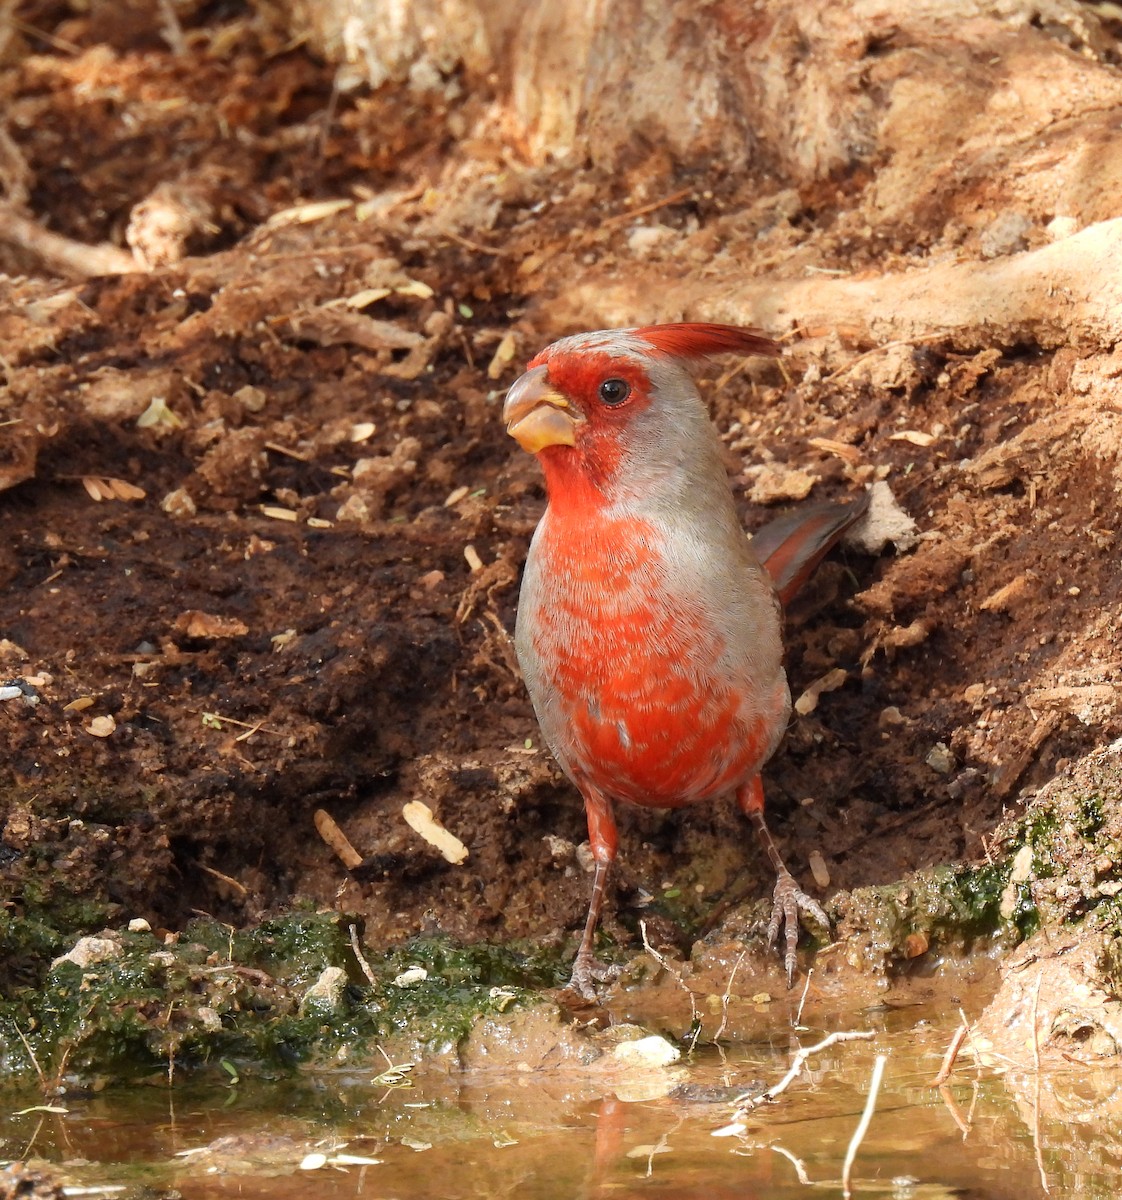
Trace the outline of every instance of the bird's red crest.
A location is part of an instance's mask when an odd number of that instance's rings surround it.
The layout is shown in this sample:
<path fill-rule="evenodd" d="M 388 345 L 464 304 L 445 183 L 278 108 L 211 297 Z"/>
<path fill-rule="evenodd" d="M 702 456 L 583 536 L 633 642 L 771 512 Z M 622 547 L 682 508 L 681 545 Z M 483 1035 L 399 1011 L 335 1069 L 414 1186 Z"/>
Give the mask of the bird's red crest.
<path fill-rule="evenodd" d="M 634 334 L 650 345 L 655 351 L 668 357 L 694 359 L 721 353 L 776 356 L 780 355 L 780 346 L 762 331 L 752 328 L 710 323 L 677 323 L 642 327 L 634 330 Z"/>

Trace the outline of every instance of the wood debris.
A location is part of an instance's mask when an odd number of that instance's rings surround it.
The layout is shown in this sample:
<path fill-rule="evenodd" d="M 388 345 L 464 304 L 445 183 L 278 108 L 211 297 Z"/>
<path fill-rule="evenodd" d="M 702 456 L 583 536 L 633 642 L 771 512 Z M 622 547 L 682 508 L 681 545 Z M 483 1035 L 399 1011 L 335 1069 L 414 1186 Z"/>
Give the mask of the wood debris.
<path fill-rule="evenodd" d="M 455 865 L 459 865 L 467 859 L 469 851 L 462 841 L 442 825 L 434 816 L 431 810 L 423 802 L 414 800 L 403 805 L 402 814 L 409 826 L 424 840 L 437 849 L 445 860 Z"/>
<path fill-rule="evenodd" d="M 332 849 L 349 872 L 361 866 L 364 860 L 331 816 L 324 809 L 316 809 L 313 818 L 316 830 L 325 843 Z"/>
<path fill-rule="evenodd" d="M 249 628 L 241 619 L 207 613 L 200 610 L 186 610 L 177 617 L 173 625 L 174 631 L 190 638 L 213 639 L 220 639 L 244 636 L 249 633 Z"/>
<path fill-rule="evenodd" d="M 894 441 L 903 441 L 922 448 L 930 446 L 936 439 L 934 435 L 916 430 L 903 430 L 891 434 L 889 440 Z"/>
<path fill-rule="evenodd" d="M 840 459 L 848 465 L 855 466 L 860 460 L 862 456 L 861 451 L 856 447 L 848 443 L 824 437 L 813 437 L 808 440 L 808 445 L 824 453 L 831 455 Z"/>
<path fill-rule="evenodd" d="M 265 223 L 265 228 L 274 229 L 293 224 L 307 224 L 320 221 L 354 207 L 354 201 L 340 198 L 297 205 L 272 214 Z"/>
<path fill-rule="evenodd" d="M 983 612 L 1010 612 L 1029 596 L 1029 582 L 1026 574 L 1020 574 L 1008 583 L 1000 587 L 980 602 L 979 607 Z"/>
<path fill-rule="evenodd" d="M 796 701 L 794 707 L 798 714 L 804 716 L 808 715 L 816 709 L 819 699 L 822 694 L 837 690 L 843 686 L 848 676 L 848 672 L 842 668 L 836 668 L 828 672 L 806 688 Z"/>
<path fill-rule="evenodd" d="M 491 380 L 498 380 L 512 361 L 516 351 L 516 339 L 513 331 L 508 331 L 500 341 L 487 368 L 487 377 Z"/>

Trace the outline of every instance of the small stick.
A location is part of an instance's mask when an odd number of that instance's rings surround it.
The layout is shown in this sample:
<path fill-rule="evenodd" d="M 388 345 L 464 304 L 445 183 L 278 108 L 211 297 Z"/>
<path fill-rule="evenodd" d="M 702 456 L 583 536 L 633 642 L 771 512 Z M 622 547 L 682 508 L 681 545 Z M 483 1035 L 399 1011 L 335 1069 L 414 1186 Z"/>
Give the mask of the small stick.
<path fill-rule="evenodd" d="M 448 229 L 440 232 L 437 236 L 453 241 L 473 251 L 498 256 L 506 256 L 507 250 L 490 246 L 473 241 Z"/>
<path fill-rule="evenodd" d="M 692 185 L 681 189 L 661 199 L 608 218 L 600 223 L 602 228 L 624 223 L 634 218 L 645 215 L 672 204 L 694 193 L 696 188 Z"/>
<path fill-rule="evenodd" d="M 312 461 L 307 454 L 294 450 L 272 441 L 266 441 L 263 447 L 276 453 L 304 463 Z"/>
<path fill-rule="evenodd" d="M 971 1052 L 974 1056 L 975 1072 L 980 1079 L 981 1073 L 982 1057 L 978 1047 L 974 1042 L 972 1026 L 968 1020 L 963 1009 L 960 1006 L 958 1010 L 962 1022 L 967 1028 Z"/>
<path fill-rule="evenodd" d="M 358 938 L 357 927 L 351 923 L 348 928 L 351 947 L 362 970 L 372 988 L 377 989 L 378 985 L 377 980 L 370 966 L 361 949 Z"/>
<path fill-rule="evenodd" d="M 812 1182 L 809 1177 L 804 1162 L 783 1147 L 778 1145 L 772 1145 L 770 1148 L 775 1152 L 786 1158 L 793 1165 L 800 1183 L 805 1186 L 812 1186 Z"/>
<path fill-rule="evenodd" d="M 668 972 L 687 995 L 690 1001 L 691 1015 L 691 1026 L 695 1031 L 690 1048 L 692 1052 L 700 1035 L 702 1023 L 698 1014 L 696 1004 L 696 999 L 692 991 L 684 981 L 680 971 L 671 966 L 664 956 L 654 949 L 649 940 L 648 935 L 646 921 L 642 919 L 638 922 L 644 948 L 660 967 Z"/>
<path fill-rule="evenodd" d="M 331 816 L 324 809 L 316 809 L 313 819 L 316 829 L 323 841 L 332 849 L 348 871 L 353 871 L 362 864 L 363 859 Z"/>
<path fill-rule="evenodd" d="M 109 243 L 93 245 L 79 242 L 54 233 L 16 211 L 12 205 L 0 202 L 0 240 L 34 254 L 50 270 L 59 274 L 86 277 L 101 275 L 118 275 L 138 272 L 142 269 L 131 254 Z"/>
<path fill-rule="evenodd" d="M 61 38 L 35 26 L 19 20 L 9 13 L 4 13 L 4 22 L 26 36 L 46 41 L 52 48 L 57 49 L 69 54 L 77 55 L 82 52 L 82 47 L 65 39 Z"/>
<path fill-rule="evenodd" d="M 282 731 L 269 728 L 260 722 L 250 723 L 204 710 L 186 709 L 190 713 L 202 716 L 208 722 L 233 725 L 251 731 L 251 733 L 264 732 L 278 736 L 282 736 Z M 146 661 L 153 656 L 121 656 L 121 661 Z"/>
<path fill-rule="evenodd" d="M 965 1020 L 957 1027 L 945 1053 L 939 1070 L 928 1086 L 935 1088 L 941 1088 L 950 1076 L 952 1072 L 960 1050 L 969 1033 L 969 1027 Z"/>
<path fill-rule="evenodd" d="M 248 889 L 241 883 L 237 880 L 213 868 L 201 863 L 195 863 L 199 869 L 231 887 L 237 891 L 240 895 L 244 896 L 248 895 Z"/>
<path fill-rule="evenodd" d="M 793 1028 L 800 1028 L 803 1009 L 806 1001 L 813 972 L 813 966 L 807 970 L 803 991 L 797 1009 L 793 1023 Z"/>
<path fill-rule="evenodd" d="M 1035 1079 L 1033 1102 L 1033 1119 L 1032 1132 L 1035 1158 L 1044 1194 L 1051 1194 L 1043 1159 L 1040 1134 L 1041 1062 L 1038 1029 L 1038 1008 L 1043 972 L 1038 973 L 1033 1000 L 1032 1015 L 1033 1051 Z"/>
<path fill-rule="evenodd" d="M 46 1094 L 48 1090 L 48 1085 L 46 1077 L 31 1045 L 17 1023 L 13 1021 L 13 1026 L 26 1051 L 39 1079 L 41 1090 Z"/>
<path fill-rule="evenodd" d="M 183 57 L 188 52 L 188 47 L 181 23 L 170 0 L 157 0 L 161 18 L 160 27 L 160 33 L 174 56 Z"/>
<path fill-rule="evenodd" d="M 732 986 L 736 975 L 747 954 L 747 948 L 740 954 L 731 972 L 721 999 L 722 1018 L 719 1025 L 711 1040 L 715 1043 L 719 1041 L 726 1027 Z"/>
<path fill-rule="evenodd" d="M 848 1200 L 851 1194 L 850 1179 L 851 1169 L 859 1147 L 867 1131 L 875 1108 L 876 1100 L 888 1055 L 880 1054 L 876 1058 L 870 1083 L 869 1093 L 863 1113 L 849 1145 L 843 1165 L 842 1178 L 843 1196 Z"/>
<path fill-rule="evenodd" d="M 949 1088 L 944 1084 L 938 1088 L 940 1096 L 952 1119 L 962 1134 L 964 1141 L 970 1131 L 970 1125 L 969 1120 L 963 1117 L 957 1105 Z"/>
<path fill-rule="evenodd" d="M 875 1031 L 835 1031 L 814 1045 L 800 1049 L 796 1054 L 789 1070 L 781 1080 L 763 1093 L 755 1097 L 745 1094 L 736 1098 L 733 1124 L 715 1132 L 713 1136 L 726 1136 L 736 1131 L 733 1126 L 749 1112 L 766 1102 L 775 1098 L 788 1088 L 801 1072 L 808 1058 L 812 1055 L 822 1051 L 839 1042 L 854 1040 L 872 1040 L 875 1036 Z"/>

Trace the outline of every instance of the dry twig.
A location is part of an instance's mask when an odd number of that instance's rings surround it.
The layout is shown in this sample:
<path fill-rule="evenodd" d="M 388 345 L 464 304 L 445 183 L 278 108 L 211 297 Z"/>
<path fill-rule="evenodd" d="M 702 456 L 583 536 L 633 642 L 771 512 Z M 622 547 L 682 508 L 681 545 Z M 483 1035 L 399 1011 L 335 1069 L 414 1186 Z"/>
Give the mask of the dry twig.
<path fill-rule="evenodd" d="M 695 193 L 695 187 L 691 185 L 660 199 L 631 210 L 620 213 L 601 222 L 601 227 L 605 228 L 624 223 L 638 217 L 643 216 L 675 203 Z"/>
<path fill-rule="evenodd" d="M 736 1098 L 732 1122 L 713 1132 L 712 1136 L 735 1136 L 745 1131 L 744 1118 L 752 1111 L 766 1102 L 774 1099 L 787 1089 L 802 1071 L 806 1062 L 812 1055 L 820 1052 L 839 1042 L 857 1040 L 872 1040 L 875 1036 L 875 1031 L 835 1031 L 812 1046 L 799 1049 L 787 1073 L 775 1084 L 764 1092 L 756 1096 L 746 1094 Z"/>
<path fill-rule="evenodd" d="M 355 924 L 350 924 L 348 928 L 351 947 L 360 967 L 372 988 L 377 989 L 378 985 L 377 980 L 369 963 L 363 953 L 359 942 L 357 928 Z"/>
<path fill-rule="evenodd" d="M 681 971 L 671 965 L 662 954 L 654 949 L 649 940 L 646 921 L 641 919 L 639 923 L 639 927 L 643 944 L 646 951 L 662 969 L 666 970 L 675 980 L 678 985 L 686 994 L 689 999 L 691 1012 L 691 1028 L 694 1032 L 691 1039 L 690 1050 L 692 1052 L 700 1035 L 702 1027 L 702 1022 L 696 1006 L 696 999 L 693 992 L 684 981 Z"/>
<path fill-rule="evenodd" d="M 313 819 L 316 829 L 322 839 L 338 857 L 348 871 L 353 871 L 362 864 L 363 859 L 329 813 L 322 809 L 316 809 Z"/>
<path fill-rule="evenodd" d="M 1033 1103 L 1033 1118 L 1032 1133 L 1035 1158 L 1044 1194 L 1051 1194 L 1043 1159 L 1040 1129 L 1041 1061 L 1039 1038 L 1038 1015 L 1039 998 L 1043 977 L 1043 971 L 1038 972 L 1033 999 L 1031 1019 L 1032 1027 L 1034 1070 L 1035 1074 Z"/>
<path fill-rule="evenodd" d="M 876 1057 L 865 1107 L 860 1120 L 848 1147 L 842 1170 L 842 1186 L 843 1194 L 846 1199 L 851 1195 L 850 1178 L 852 1166 L 861 1143 L 868 1129 L 875 1108 L 876 1100 L 888 1055 L 881 1054 Z"/>
<path fill-rule="evenodd" d="M 957 1028 L 945 1053 L 939 1070 L 928 1086 L 935 1088 L 941 1088 L 952 1073 L 959 1052 L 969 1033 L 969 1027 L 964 1018 L 962 1023 Z"/>
<path fill-rule="evenodd" d="M 0 240 L 33 254 L 51 271 L 62 275 L 84 277 L 133 273 L 142 269 L 130 253 L 108 243 L 89 245 L 50 232 L 33 220 L 23 215 L 10 204 L 0 202 Z"/>

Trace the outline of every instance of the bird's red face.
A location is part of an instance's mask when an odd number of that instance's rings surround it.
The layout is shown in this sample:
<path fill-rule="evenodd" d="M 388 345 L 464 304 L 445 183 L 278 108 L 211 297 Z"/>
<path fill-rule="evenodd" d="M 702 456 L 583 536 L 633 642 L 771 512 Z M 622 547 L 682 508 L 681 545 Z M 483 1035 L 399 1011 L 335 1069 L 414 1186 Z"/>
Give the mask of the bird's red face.
<path fill-rule="evenodd" d="M 617 477 L 628 453 L 636 443 L 648 442 L 675 420 L 673 409 L 683 391 L 697 404 L 696 392 L 676 364 L 720 352 L 776 354 L 779 347 L 757 331 L 733 326 L 686 323 L 593 333 L 566 338 L 543 350 L 509 391 L 502 411 L 507 430 L 527 451 L 539 455 L 551 489 L 581 485 L 603 491 Z"/>
<path fill-rule="evenodd" d="M 510 389 L 502 413 L 509 433 L 528 451 L 542 456 L 543 467 L 578 470 L 592 482 L 609 480 L 617 470 L 630 425 L 651 403 L 651 380 L 638 358 L 601 349 L 579 351 L 550 348 L 535 357 L 526 373 Z"/>

